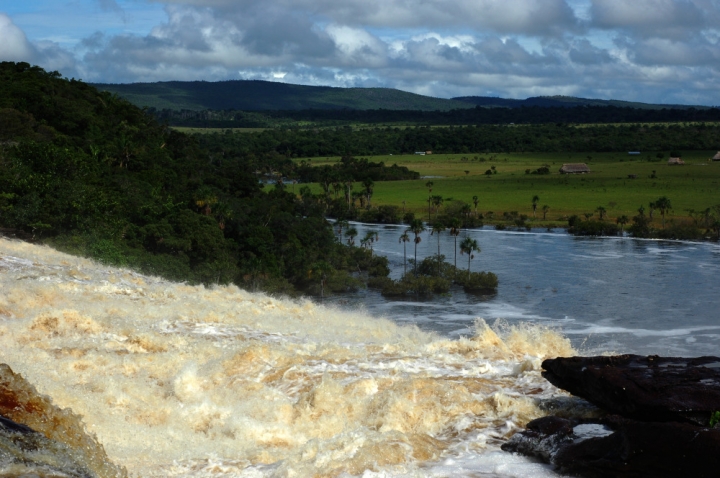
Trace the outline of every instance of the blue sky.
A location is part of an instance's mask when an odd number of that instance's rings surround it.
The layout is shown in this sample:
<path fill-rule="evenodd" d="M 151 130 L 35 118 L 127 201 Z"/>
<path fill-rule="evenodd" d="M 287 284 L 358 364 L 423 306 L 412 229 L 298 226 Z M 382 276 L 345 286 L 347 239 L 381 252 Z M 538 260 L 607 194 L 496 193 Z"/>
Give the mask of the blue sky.
<path fill-rule="evenodd" d="M 84 81 L 123 83 L 139 81 L 257 79 L 312 85 L 390 87 L 438 97 L 473 95 L 518 98 L 543 95 L 563 95 L 660 103 L 720 105 L 720 0 L 211 0 L 0 0 L 0 60 L 26 61 Z"/>

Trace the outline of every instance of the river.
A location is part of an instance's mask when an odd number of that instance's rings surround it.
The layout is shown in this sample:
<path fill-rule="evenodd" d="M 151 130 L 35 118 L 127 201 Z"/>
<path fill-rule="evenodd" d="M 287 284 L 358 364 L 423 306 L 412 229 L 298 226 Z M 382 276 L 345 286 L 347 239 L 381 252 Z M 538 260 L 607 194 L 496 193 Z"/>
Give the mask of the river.
<path fill-rule="evenodd" d="M 27 380 L 36 390 L 18 389 L 0 369 L 2 388 L 32 399 L 33 407 L 20 407 L 0 399 L 2 412 L 65 444 L 79 457 L 92 456 L 91 468 L 101 477 L 118 476 L 116 464 L 135 477 L 469 477 L 502 478 L 558 477 L 549 466 L 500 451 L 500 445 L 530 420 L 552 413 L 583 417 L 597 413 L 590 405 L 553 387 L 541 377 L 542 358 L 594 353 L 627 352 L 685 355 L 717 354 L 720 254 L 718 245 L 610 239 L 577 239 L 561 233 L 510 233 L 486 229 L 462 232 L 477 239 L 483 251 L 470 263 L 473 270 L 492 270 L 500 279 L 497 295 L 482 297 L 466 295 L 460 290 L 428 302 L 387 301 L 374 291 L 328 299 L 324 305 L 308 300 L 291 300 L 250 293 L 232 286 L 207 288 L 174 283 L 63 254 L 49 248 L 0 238 L 0 359 Z M 368 228 L 379 230 L 374 252 L 389 256 L 395 278 L 403 268 L 402 245 L 397 241 L 403 227 L 357 225 L 361 233 Z M 436 237 L 425 233 L 418 249 L 419 258 L 436 253 Z M 453 238 L 443 233 L 440 245 L 452 261 Z M 76 418 L 48 406 L 44 403 L 76 412 Z M 458 265 L 466 265 L 467 256 L 459 256 Z"/>
<path fill-rule="evenodd" d="M 467 235 L 478 241 L 481 251 L 471 262 L 471 271 L 493 271 L 500 278 L 497 294 L 486 296 L 466 294 L 458 287 L 447 296 L 437 296 L 431 301 L 408 301 L 386 300 L 376 291 L 363 291 L 359 295 L 330 298 L 327 302 L 347 307 L 363 307 L 370 315 L 387 317 L 402 323 L 413 323 L 425 330 L 431 330 L 450 337 L 472 334 L 474 320 L 479 317 L 489 321 L 500 320 L 508 323 L 531 322 L 555 328 L 570 339 L 576 348 L 586 355 L 611 352 L 687 356 L 718 354 L 720 347 L 720 244 L 636 239 L 628 237 L 575 237 L 560 229 L 544 232 L 513 232 L 486 227 L 474 230 L 463 230 L 457 239 L 457 244 Z M 399 278 L 403 271 L 403 244 L 398 241 L 406 226 L 383 226 L 353 223 L 362 238 L 368 230 L 378 231 L 379 240 L 373 244 L 374 252 L 388 257 L 392 270 L 391 277 Z M 438 236 L 423 232 L 417 252 L 418 260 L 438 254 Z M 455 259 L 455 239 L 445 231 L 440 234 L 440 251 L 451 264 Z M 467 268 L 468 256 L 457 252 L 458 268 Z M 406 243 L 408 260 L 414 256 L 414 243 Z"/>

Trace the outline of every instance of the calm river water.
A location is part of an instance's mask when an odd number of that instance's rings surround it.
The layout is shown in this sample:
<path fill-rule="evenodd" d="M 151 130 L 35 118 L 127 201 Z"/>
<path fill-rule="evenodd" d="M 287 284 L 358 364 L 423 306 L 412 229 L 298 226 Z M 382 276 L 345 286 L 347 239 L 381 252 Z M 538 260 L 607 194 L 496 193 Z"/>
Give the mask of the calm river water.
<path fill-rule="evenodd" d="M 476 239 L 482 250 L 471 262 L 472 271 L 488 270 L 498 274 L 500 284 L 496 295 L 488 296 L 468 295 L 458 288 L 449 295 L 422 302 L 386 300 L 377 291 L 369 290 L 350 297 L 333 297 L 325 302 L 345 308 L 363 308 L 372 315 L 386 317 L 402 323 L 416 323 L 421 329 L 435 331 L 445 336 L 472 335 L 474 320 L 479 317 L 491 322 L 497 319 L 513 324 L 519 322 L 540 323 L 556 329 L 572 340 L 573 345 L 583 353 L 593 354 L 606 352 L 693 356 L 720 353 L 720 245 L 712 243 L 696 243 L 615 238 L 583 238 L 570 236 L 563 230 L 532 233 L 500 231 L 487 228 L 463 231 L 458 238 L 458 245 L 465 235 Z M 403 269 L 403 244 L 398 241 L 406 226 L 382 226 L 355 223 L 361 238 L 367 230 L 378 231 L 379 239 L 374 245 L 374 252 L 389 257 L 393 278 L 399 278 Z M 437 236 L 425 231 L 417 250 L 418 260 L 437 253 Z M 440 236 L 441 252 L 451 264 L 454 259 L 454 238 L 444 231 Z M 457 253 L 458 267 L 467 267 L 467 256 Z M 414 256 L 414 243 L 406 244 L 408 260 Z"/>

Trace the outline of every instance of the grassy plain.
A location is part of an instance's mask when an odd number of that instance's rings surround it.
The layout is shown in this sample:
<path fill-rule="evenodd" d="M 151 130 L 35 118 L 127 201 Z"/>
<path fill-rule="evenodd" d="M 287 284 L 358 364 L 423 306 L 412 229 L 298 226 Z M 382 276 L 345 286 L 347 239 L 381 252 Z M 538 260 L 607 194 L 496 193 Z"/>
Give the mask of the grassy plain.
<path fill-rule="evenodd" d="M 683 153 L 684 166 L 667 166 L 668 151 L 664 151 L 664 159 L 658 161 L 657 152 L 644 152 L 637 157 L 623 153 L 520 153 L 412 155 L 378 156 L 367 158 L 374 162 L 383 161 L 389 165 L 395 163 L 419 172 L 424 177 L 417 181 L 376 182 L 372 199 L 373 205 L 387 204 L 401 206 L 405 200 L 405 209 L 427 217 L 428 181 L 433 181 L 432 195 L 441 195 L 447 204 L 450 198 L 472 204 L 473 195 L 479 196 L 478 212 L 494 211 L 496 219 L 504 212 L 516 211 L 532 218 L 532 196 L 539 196 L 536 224 L 544 226 L 567 223 L 561 217 L 576 214 L 592 213 L 601 205 L 611 220 L 622 215 L 634 216 L 641 205 L 647 210 L 650 202 L 664 195 L 670 199 L 673 207 L 668 219 L 688 218 L 690 208 L 699 211 L 720 204 L 720 162 L 708 161 L 717 151 L 691 151 Z M 559 170 L 563 163 L 585 162 L 590 168 L 592 173 L 579 175 L 561 175 Z M 533 170 L 548 164 L 551 173 L 546 175 L 526 174 L 527 169 Z M 313 158 L 312 163 L 317 166 L 337 162 L 340 158 Z M 542 221 L 542 205 L 549 205 L 546 221 Z M 486 175 L 493 165 L 498 174 Z M 363 187 L 357 182 L 353 191 L 358 191 Z M 313 191 L 319 192 L 320 188 L 313 184 Z"/>

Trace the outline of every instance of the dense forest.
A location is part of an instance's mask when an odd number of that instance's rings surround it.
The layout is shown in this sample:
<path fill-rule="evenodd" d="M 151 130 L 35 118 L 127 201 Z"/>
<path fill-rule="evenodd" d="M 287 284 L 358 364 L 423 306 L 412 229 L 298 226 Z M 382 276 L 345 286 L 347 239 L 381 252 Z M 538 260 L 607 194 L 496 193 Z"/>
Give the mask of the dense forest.
<path fill-rule="evenodd" d="M 487 107 L 479 106 L 467 109 L 454 109 L 450 111 L 333 109 L 280 110 L 264 111 L 206 110 L 201 111 L 161 109 L 148 109 L 160 121 L 176 126 L 230 128 L 250 128 L 296 126 L 314 127 L 331 126 L 387 124 L 408 125 L 490 125 L 562 123 L 581 124 L 655 123 L 680 122 L 720 122 L 720 108 L 695 109 L 666 108 L 656 109 L 608 105 L 609 106 L 587 105 L 570 107 L 564 106 L 543 106 L 530 104 L 517 107 Z"/>
<path fill-rule="evenodd" d="M 253 155 L 217 154 L 202 148 L 195 139 L 157 123 L 151 116 L 117 96 L 25 63 L 0 63 L 0 226 L 3 232 L 32 240 L 45 240 L 60 248 L 173 279 L 210 284 L 234 282 L 247 288 L 290 293 L 297 291 L 316 293 L 326 289 L 347 290 L 359 286 L 357 278 L 348 271 L 369 270 L 374 275 L 387 275 L 385 259 L 372 256 L 371 250 L 340 245 L 317 200 L 303 201 L 285 189 L 281 183 L 265 191 L 255 172 L 260 159 Z"/>
<path fill-rule="evenodd" d="M 452 127 L 374 128 L 355 129 L 348 127 L 321 129 L 273 129 L 254 133 L 202 135 L 199 141 L 208 146 L 220 144 L 238 154 L 245 154 L 271 151 L 289 158 L 303 158 L 331 156 L 403 154 L 429 150 L 438 153 L 533 152 L 614 152 L 674 150 L 707 150 L 720 149 L 720 124 L 693 123 L 685 125 L 675 124 L 646 126 L 634 124 L 618 126 L 612 125 L 574 127 L 561 123 L 516 126 L 481 125 Z"/>

